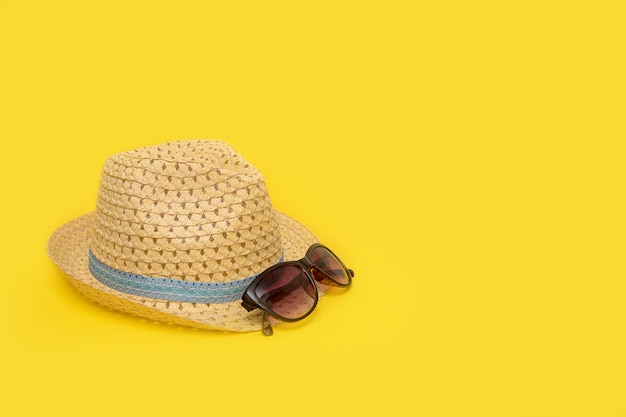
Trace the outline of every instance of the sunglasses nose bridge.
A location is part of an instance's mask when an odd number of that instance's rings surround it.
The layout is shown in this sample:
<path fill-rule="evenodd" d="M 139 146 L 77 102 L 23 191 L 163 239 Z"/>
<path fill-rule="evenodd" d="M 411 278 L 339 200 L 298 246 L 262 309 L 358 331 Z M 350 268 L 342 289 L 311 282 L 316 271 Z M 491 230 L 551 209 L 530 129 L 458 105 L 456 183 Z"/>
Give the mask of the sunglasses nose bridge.
<path fill-rule="evenodd" d="M 316 282 L 329 286 L 335 286 L 337 285 L 333 280 L 329 278 L 321 271 L 316 267 L 313 264 L 309 269 L 309 273 L 314 280 Z"/>
<path fill-rule="evenodd" d="M 320 281 L 325 278 L 323 273 L 308 259 L 306 257 L 298 261 L 297 261 L 310 277 L 315 281 Z"/>
<path fill-rule="evenodd" d="M 306 257 L 305 257 L 296 262 L 298 262 L 301 265 L 307 270 L 312 270 L 310 269 L 314 268 L 314 264 Z"/>

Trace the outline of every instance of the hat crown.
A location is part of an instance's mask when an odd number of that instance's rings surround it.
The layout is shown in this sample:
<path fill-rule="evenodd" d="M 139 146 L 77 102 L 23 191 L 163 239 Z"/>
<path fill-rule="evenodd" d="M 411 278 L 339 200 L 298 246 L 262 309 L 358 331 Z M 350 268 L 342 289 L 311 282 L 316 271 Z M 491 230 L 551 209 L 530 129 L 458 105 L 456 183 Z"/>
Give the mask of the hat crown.
<path fill-rule="evenodd" d="M 110 267 L 126 272 L 146 276 L 205 282 L 229 282 L 257 274 L 278 261 L 282 255 L 281 238 L 278 224 L 262 174 L 225 142 L 198 140 L 172 142 L 113 155 L 106 162 L 102 172 L 96 208 L 96 218 L 91 250 L 96 258 Z"/>

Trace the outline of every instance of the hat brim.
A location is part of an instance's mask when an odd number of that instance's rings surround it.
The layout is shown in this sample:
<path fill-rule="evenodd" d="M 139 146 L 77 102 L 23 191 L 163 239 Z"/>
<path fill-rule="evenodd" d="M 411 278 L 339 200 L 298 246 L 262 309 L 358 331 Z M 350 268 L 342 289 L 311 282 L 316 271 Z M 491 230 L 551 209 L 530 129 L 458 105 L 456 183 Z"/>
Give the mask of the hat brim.
<path fill-rule="evenodd" d="M 246 332 L 261 330 L 261 313 L 258 309 L 248 313 L 240 304 L 240 300 L 224 303 L 210 304 L 168 301 L 148 298 L 122 293 L 106 286 L 92 276 L 88 266 L 88 253 L 91 243 L 95 217 L 95 213 L 91 212 L 67 223 L 57 229 L 49 239 L 47 247 L 48 253 L 53 262 L 63 271 L 66 278 L 78 291 L 88 298 L 107 307 L 147 319 L 204 329 Z M 314 235 L 304 226 L 292 218 L 280 212 L 275 212 L 279 224 L 285 260 L 294 260 L 302 258 L 310 245 L 317 241 Z"/>

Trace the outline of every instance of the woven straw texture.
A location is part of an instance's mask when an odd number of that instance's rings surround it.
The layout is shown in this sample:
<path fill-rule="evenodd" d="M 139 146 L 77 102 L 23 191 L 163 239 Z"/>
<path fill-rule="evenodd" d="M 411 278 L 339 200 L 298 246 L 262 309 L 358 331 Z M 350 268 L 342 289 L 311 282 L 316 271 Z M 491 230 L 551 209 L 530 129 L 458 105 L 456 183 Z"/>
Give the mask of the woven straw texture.
<path fill-rule="evenodd" d="M 89 298 L 108 307 L 148 319 L 201 328 L 244 332 L 261 330 L 261 319 L 259 310 L 247 312 L 238 301 L 212 304 L 166 301 L 121 293 L 102 284 L 89 273 L 88 254 L 90 248 L 97 259 L 118 270 L 146 276 L 201 282 L 231 282 L 259 273 L 279 261 L 282 255 L 287 260 L 299 259 L 316 240 L 313 234 L 301 224 L 272 207 L 264 180 L 259 171 L 223 142 L 198 140 L 173 142 L 114 155 L 106 161 L 102 174 L 95 212 L 80 217 L 62 226 L 53 233 L 48 242 L 48 254 L 75 287 Z"/>

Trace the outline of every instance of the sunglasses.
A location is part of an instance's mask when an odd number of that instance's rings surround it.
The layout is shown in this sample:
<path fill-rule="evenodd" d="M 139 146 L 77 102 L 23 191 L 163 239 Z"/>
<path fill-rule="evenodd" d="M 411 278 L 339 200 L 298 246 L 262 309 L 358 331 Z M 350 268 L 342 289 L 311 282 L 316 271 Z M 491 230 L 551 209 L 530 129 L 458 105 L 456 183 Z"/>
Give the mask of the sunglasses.
<path fill-rule="evenodd" d="M 316 243 L 309 247 L 304 258 L 296 261 L 288 261 L 277 264 L 262 272 L 252 281 L 243 294 L 241 304 L 248 312 L 259 308 L 263 313 L 263 335 L 272 335 L 273 331 L 271 326 L 270 317 L 285 322 L 294 322 L 304 319 L 314 310 L 319 298 L 316 282 L 328 286 L 347 287 L 351 284 L 354 272 L 346 267 L 340 259 L 329 249 L 323 245 Z"/>

